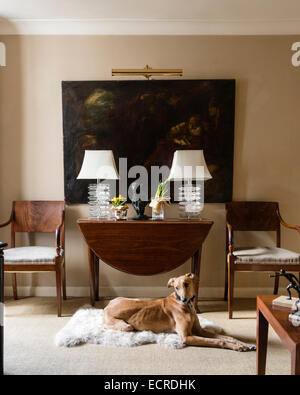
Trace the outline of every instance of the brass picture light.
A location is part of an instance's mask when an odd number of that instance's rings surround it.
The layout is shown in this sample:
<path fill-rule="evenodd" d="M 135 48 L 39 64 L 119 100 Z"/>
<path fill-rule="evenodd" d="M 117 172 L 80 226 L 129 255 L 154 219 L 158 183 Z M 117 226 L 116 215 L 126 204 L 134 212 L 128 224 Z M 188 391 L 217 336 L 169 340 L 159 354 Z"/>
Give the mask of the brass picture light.
<path fill-rule="evenodd" d="M 181 69 L 152 69 L 147 65 L 142 69 L 112 69 L 112 76 L 143 76 L 148 79 L 152 76 L 183 76 L 183 70 Z"/>

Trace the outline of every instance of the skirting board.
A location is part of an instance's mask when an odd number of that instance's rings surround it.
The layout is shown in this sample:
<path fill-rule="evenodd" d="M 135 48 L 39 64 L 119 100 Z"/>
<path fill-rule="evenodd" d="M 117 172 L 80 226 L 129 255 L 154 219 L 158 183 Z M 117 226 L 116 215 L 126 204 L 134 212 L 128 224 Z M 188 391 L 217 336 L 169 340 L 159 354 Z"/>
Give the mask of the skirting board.
<path fill-rule="evenodd" d="M 166 287 L 99 287 L 99 297 L 116 297 L 118 296 L 144 298 L 156 298 L 168 296 L 172 291 Z M 18 295 L 21 297 L 35 296 L 50 297 L 56 296 L 56 287 L 45 287 L 39 286 L 35 287 L 25 286 L 18 286 Z M 258 295 L 269 294 L 273 294 L 273 288 L 237 288 L 233 289 L 235 297 L 240 298 L 254 298 Z M 205 287 L 207 288 L 199 287 L 199 299 L 222 299 L 224 294 L 224 287 Z M 90 293 L 89 287 L 67 287 L 67 296 L 72 297 L 89 297 Z M 5 286 L 4 292 L 7 297 L 13 296 L 12 287 L 10 286 Z M 285 288 L 279 288 L 279 294 L 286 295 L 287 293 Z"/>

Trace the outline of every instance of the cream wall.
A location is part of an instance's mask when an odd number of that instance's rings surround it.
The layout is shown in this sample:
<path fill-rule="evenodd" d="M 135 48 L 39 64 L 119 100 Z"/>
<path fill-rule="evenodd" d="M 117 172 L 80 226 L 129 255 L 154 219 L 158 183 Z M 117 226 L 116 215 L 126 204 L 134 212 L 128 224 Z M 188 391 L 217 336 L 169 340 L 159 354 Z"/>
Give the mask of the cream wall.
<path fill-rule="evenodd" d="M 253 37 L 229 36 L 0 36 L 7 48 L 7 67 L 0 69 L 0 184 L 1 190 L 0 223 L 8 218 L 12 200 L 64 199 L 61 80 L 111 80 L 111 68 L 143 67 L 146 63 L 154 67 L 183 67 L 185 79 L 234 78 L 237 82 L 235 128 L 234 177 L 233 199 L 275 200 L 280 202 L 281 212 L 288 223 L 300 223 L 299 199 L 300 195 L 300 162 L 299 158 L 300 136 L 300 69 L 291 65 L 291 44 L 300 38 L 295 36 L 257 36 Z M 204 216 L 214 219 L 215 223 L 204 245 L 201 270 L 200 297 L 219 297 L 223 296 L 225 251 L 225 212 L 223 204 L 206 204 Z M 77 218 L 87 216 L 87 207 L 83 205 L 73 205 L 66 208 L 66 246 L 67 282 L 69 295 L 88 295 L 87 251 L 76 224 Z M 102 295 L 157 296 L 167 292 L 166 283 L 169 277 L 189 271 L 189 263 L 170 273 L 148 277 L 129 276 L 102 264 L 100 284 Z M 18 274 L 18 282 L 24 294 L 54 294 L 54 275 L 50 274 Z M 246 296 L 261 292 L 270 291 L 273 283 L 266 274 L 240 273 L 236 277 L 237 295 Z M 283 230 L 282 241 L 283 246 L 300 252 L 300 237 L 295 231 Z M 0 229 L 0 240 L 9 241 L 9 229 Z M 37 236 L 37 241 L 49 244 L 50 240 L 45 235 Z M 176 207 L 168 207 L 167 216 L 176 216 Z M 268 234 L 260 243 L 270 243 L 273 236 Z M 5 284 L 11 284 L 8 276 Z"/>

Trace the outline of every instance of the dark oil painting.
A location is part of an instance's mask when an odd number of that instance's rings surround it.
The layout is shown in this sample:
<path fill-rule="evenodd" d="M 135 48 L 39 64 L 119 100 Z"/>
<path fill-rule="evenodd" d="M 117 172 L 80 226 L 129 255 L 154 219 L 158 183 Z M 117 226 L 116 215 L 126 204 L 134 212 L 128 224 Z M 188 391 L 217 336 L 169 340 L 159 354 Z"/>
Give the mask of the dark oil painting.
<path fill-rule="evenodd" d="M 62 81 L 64 156 L 65 198 L 67 204 L 87 202 L 87 185 L 96 180 L 77 180 L 76 178 L 80 170 L 85 150 L 102 149 L 109 149 L 113 151 L 117 167 L 120 158 L 128 158 L 128 170 L 131 166 L 143 165 L 150 171 L 151 166 L 171 166 L 174 150 L 203 149 L 208 168 L 213 178 L 205 182 L 205 202 L 210 203 L 232 201 L 235 97 L 235 80 L 228 79 L 224 80 L 198 80 L 92 81 Z M 135 180 L 128 180 L 128 185 Z"/>

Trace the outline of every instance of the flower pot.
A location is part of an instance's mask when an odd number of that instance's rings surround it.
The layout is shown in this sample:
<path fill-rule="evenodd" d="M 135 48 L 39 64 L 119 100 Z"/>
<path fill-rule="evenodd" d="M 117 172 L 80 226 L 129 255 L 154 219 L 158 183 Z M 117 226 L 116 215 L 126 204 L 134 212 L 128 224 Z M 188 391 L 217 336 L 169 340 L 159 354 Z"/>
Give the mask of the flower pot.
<path fill-rule="evenodd" d="M 123 220 L 127 218 L 127 214 L 128 210 L 126 207 L 125 209 L 123 208 L 117 209 L 119 208 L 113 208 L 114 214 L 115 219 L 119 220 Z"/>

